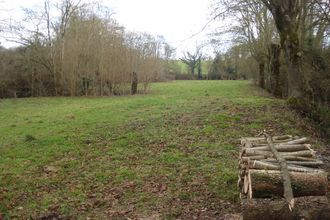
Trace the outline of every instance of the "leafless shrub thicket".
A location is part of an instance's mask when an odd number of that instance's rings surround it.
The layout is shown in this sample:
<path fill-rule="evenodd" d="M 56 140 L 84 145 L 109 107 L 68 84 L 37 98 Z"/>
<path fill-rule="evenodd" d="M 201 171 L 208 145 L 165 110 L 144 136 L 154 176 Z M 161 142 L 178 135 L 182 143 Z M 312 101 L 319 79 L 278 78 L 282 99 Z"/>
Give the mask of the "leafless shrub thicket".
<path fill-rule="evenodd" d="M 148 34 L 128 32 L 112 18 L 111 11 L 98 4 L 83 4 L 77 3 L 73 0 L 64 0 L 57 4 L 46 0 L 42 9 L 35 10 L 25 9 L 26 19 L 19 22 L 4 22 L 3 35 L 7 40 L 19 43 L 21 46 L 14 49 L 8 49 L 1 48 L 0 55 L 0 97 L 54 96 L 109 95 L 116 95 L 134 93 L 132 82 L 137 80 L 139 92 L 147 92 L 150 82 L 162 78 L 164 73 L 164 54 L 166 43 L 162 37 L 154 37 Z"/>

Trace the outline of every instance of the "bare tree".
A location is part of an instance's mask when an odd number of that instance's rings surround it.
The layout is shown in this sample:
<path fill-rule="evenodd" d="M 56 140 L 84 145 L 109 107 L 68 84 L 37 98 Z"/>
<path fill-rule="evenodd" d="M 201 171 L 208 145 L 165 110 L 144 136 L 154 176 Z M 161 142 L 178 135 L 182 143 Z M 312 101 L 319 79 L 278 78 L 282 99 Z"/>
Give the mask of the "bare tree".
<path fill-rule="evenodd" d="M 265 88 L 265 84 L 266 80 L 265 73 L 267 65 L 268 54 L 268 50 L 270 43 L 274 37 L 274 23 L 272 18 L 266 7 L 258 0 L 239 0 L 233 1 L 225 0 L 217 1 L 214 13 L 219 17 L 224 17 L 234 21 L 232 26 L 221 32 L 225 34 L 229 33 L 232 35 L 235 42 L 240 44 L 244 44 L 252 56 L 258 64 L 259 68 L 259 83 L 260 87 Z"/>
<path fill-rule="evenodd" d="M 202 76 L 201 69 L 201 62 L 202 56 L 201 47 L 198 46 L 196 49 L 197 50 L 193 53 L 188 52 L 184 53 L 183 57 L 179 59 L 183 62 L 183 63 L 187 65 L 192 76 L 194 76 L 195 72 L 195 69 L 198 68 L 198 77 L 200 80 Z"/>

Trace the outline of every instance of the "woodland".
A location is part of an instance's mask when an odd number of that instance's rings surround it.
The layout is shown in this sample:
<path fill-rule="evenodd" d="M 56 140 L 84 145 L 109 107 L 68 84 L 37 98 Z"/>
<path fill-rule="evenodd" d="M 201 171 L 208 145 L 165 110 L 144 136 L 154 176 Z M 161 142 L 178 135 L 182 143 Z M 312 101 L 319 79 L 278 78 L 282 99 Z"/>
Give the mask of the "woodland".
<path fill-rule="evenodd" d="M 210 0 L 209 14 L 210 20 L 193 37 L 215 26 L 205 42 L 197 42 L 193 49 L 178 50 L 165 37 L 137 31 L 131 31 L 115 19 L 113 10 L 101 2 L 90 2 L 75 0 L 42 0 L 42 7 L 24 8 L 22 20 L 0 19 L 0 41 L 17 45 L 12 48 L 0 43 L 0 219 L 240 219 L 241 215 L 249 216 L 258 211 L 260 219 L 269 214 L 270 219 L 296 218 L 307 212 L 306 200 L 293 196 L 312 196 L 317 205 L 305 219 L 325 219 L 330 211 L 328 200 L 330 161 L 329 137 L 330 131 L 330 0 Z M 250 203 L 254 208 L 245 209 L 243 196 L 264 199 L 262 204 Z M 275 198 L 285 196 L 285 206 Z M 325 200 L 328 212 L 320 210 Z M 294 198 L 297 208 L 292 211 Z M 181 11 L 183 15 L 189 6 Z"/>

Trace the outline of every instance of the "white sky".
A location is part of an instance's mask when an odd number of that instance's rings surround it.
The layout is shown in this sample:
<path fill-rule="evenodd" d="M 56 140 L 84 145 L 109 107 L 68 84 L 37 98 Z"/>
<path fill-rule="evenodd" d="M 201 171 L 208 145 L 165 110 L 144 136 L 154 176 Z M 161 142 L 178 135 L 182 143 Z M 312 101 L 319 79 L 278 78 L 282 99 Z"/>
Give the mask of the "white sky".
<path fill-rule="evenodd" d="M 103 4 L 108 6 L 115 11 L 114 16 L 119 23 L 124 26 L 127 30 L 147 32 L 153 35 L 161 35 L 165 37 L 166 41 L 176 48 L 178 57 L 183 51 L 190 50 L 194 50 L 197 44 L 203 43 L 209 39 L 205 36 L 210 30 L 209 28 L 196 36 L 188 40 L 185 40 L 201 30 L 211 17 L 210 15 L 211 11 L 210 6 L 212 0 L 103 0 Z M 0 0 L 0 19 L 11 17 L 16 20 L 22 19 L 22 7 L 29 8 L 42 7 L 43 3 L 43 0 Z M 11 46 L 10 44 L 1 39 L 1 44 L 4 46 Z"/>

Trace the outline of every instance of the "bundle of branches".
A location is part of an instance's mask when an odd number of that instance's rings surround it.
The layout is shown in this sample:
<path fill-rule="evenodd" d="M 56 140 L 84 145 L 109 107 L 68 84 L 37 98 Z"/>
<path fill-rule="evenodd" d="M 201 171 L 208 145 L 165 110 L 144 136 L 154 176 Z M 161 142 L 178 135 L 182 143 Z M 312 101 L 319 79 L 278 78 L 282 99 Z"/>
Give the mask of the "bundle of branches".
<path fill-rule="evenodd" d="M 241 139 L 241 150 L 239 160 L 239 164 L 240 170 L 238 184 L 240 188 L 243 207 L 243 215 L 247 216 L 251 216 L 252 211 L 245 212 L 244 209 L 248 206 L 243 206 L 249 203 L 247 210 L 251 210 L 252 206 L 263 204 L 268 204 L 268 208 L 258 206 L 257 210 L 261 208 L 264 212 L 269 209 L 272 200 L 274 204 L 273 208 L 281 212 L 275 215 L 286 213 L 286 216 L 292 215 L 305 204 L 307 200 L 313 201 L 316 199 L 318 205 L 322 203 L 327 204 L 327 200 L 325 196 L 327 191 L 327 173 L 319 167 L 324 163 L 317 158 L 315 152 L 305 137 L 295 137 L 288 135 L 276 136 L 272 137 L 265 133 L 263 137 L 250 137 Z M 297 197 L 304 197 L 303 201 Z M 295 204 L 299 206 L 295 209 Z M 256 218 L 255 213 L 252 218 Z M 282 204 L 280 208 L 277 205 Z"/>

